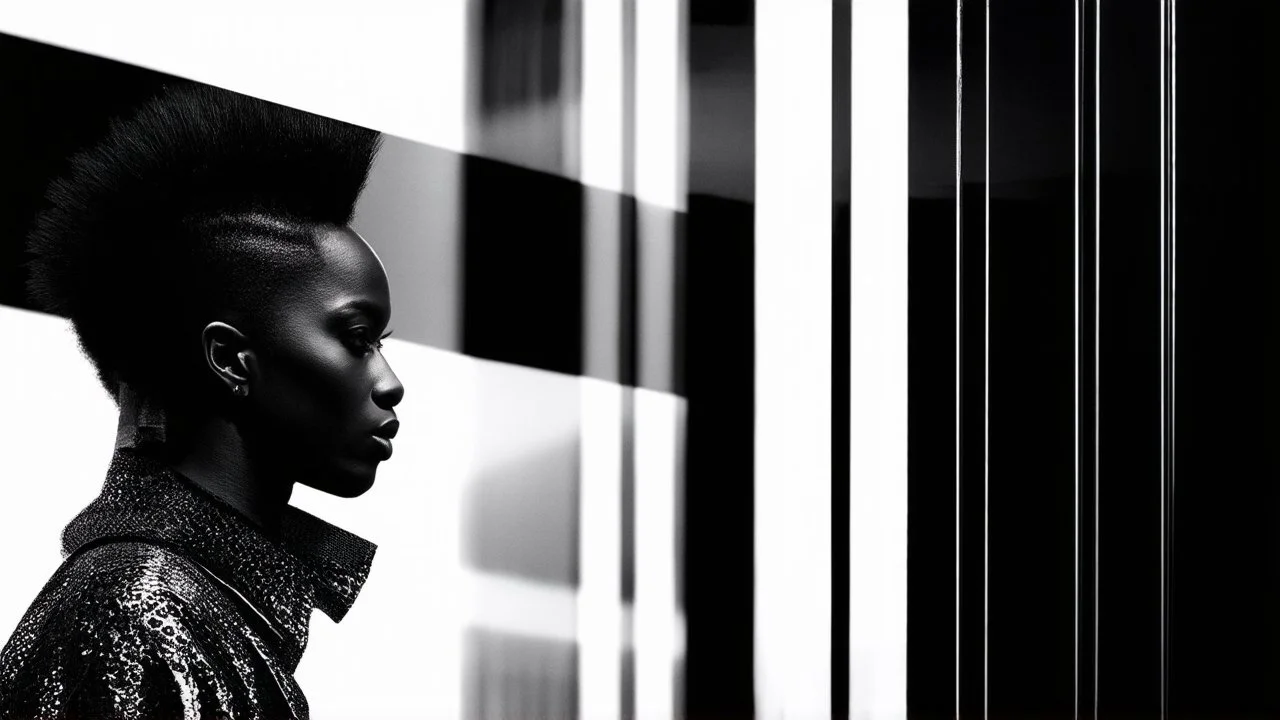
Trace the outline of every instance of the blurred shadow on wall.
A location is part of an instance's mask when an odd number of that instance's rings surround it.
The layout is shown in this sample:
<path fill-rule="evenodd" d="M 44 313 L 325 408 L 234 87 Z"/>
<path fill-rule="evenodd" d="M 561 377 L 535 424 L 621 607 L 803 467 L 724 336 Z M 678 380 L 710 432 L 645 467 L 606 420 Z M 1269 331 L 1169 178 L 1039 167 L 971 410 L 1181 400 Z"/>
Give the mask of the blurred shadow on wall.
<path fill-rule="evenodd" d="M 574 589 L 578 583 L 578 440 L 576 426 L 571 435 L 484 471 L 469 484 L 464 496 L 464 562 L 476 569 Z"/>
<path fill-rule="evenodd" d="M 469 152 L 532 169 L 569 177 L 578 176 L 579 10 L 576 2 L 561 0 L 486 0 L 471 4 L 469 25 L 474 33 L 470 41 L 468 136 L 467 145 Z"/>
<path fill-rule="evenodd" d="M 573 621 L 578 581 L 579 391 L 575 377 L 493 365 L 492 382 L 480 388 L 475 419 L 485 430 L 476 447 L 475 475 L 468 481 L 462 496 L 463 563 L 495 582 L 476 585 L 476 607 L 502 607 L 500 618 L 481 617 L 466 629 L 464 640 L 464 716 L 476 718 L 575 717 L 578 693 L 577 650 Z M 523 602 L 516 592 L 526 592 L 541 598 L 543 603 Z"/>

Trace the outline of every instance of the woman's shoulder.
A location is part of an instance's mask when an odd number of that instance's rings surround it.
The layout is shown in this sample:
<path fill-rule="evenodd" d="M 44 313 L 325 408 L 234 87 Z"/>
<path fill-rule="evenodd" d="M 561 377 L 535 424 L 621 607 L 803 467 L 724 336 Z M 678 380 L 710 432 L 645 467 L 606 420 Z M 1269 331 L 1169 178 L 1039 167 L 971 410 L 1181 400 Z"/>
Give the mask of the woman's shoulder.
<path fill-rule="evenodd" d="M 100 544 L 75 554 L 62 565 L 33 602 L 14 635 L 15 640 L 24 631 L 63 645 L 125 637 L 133 644 L 177 652 L 200 630 L 217 630 L 216 616 L 225 611 L 223 600 L 197 566 L 173 549 L 144 542 L 123 541 Z"/>
<path fill-rule="evenodd" d="M 178 551 L 158 544 L 130 541 L 120 541 L 98 545 L 78 553 L 67 561 L 46 587 L 45 592 L 53 591 L 60 601 L 78 606 L 95 608 L 103 620 L 126 620 L 144 617 L 165 609 L 176 617 L 187 616 L 193 619 L 204 613 L 220 611 L 219 595 L 199 567 Z"/>
<path fill-rule="evenodd" d="M 36 598 L 0 655 L 0 717 L 14 716 L 53 704 L 82 703 L 85 710 L 107 701 L 133 703 L 145 717 L 156 702 L 181 704 L 190 692 L 207 696 L 198 680 L 205 677 L 210 688 L 222 685 L 226 664 L 219 655 L 232 650 L 241 642 L 219 622 L 219 595 L 196 567 L 175 550 L 139 542 L 113 542 L 84 550 L 66 561 Z M 191 684 L 187 691 L 174 685 Z"/>

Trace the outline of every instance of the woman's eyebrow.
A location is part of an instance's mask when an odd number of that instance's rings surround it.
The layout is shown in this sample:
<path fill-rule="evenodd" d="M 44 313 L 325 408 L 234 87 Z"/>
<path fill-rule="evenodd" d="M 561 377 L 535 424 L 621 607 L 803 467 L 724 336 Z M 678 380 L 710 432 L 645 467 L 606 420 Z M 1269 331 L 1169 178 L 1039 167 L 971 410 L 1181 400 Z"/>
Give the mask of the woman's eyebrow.
<path fill-rule="evenodd" d="M 334 312 L 340 313 L 347 312 L 362 312 L 369 316 L 377 322 L 386 322 L 388 313 L 386 308 L 380 304 L 370 300 L 362 298 L 357 298 L 341 304 L 334 308 Z"/>

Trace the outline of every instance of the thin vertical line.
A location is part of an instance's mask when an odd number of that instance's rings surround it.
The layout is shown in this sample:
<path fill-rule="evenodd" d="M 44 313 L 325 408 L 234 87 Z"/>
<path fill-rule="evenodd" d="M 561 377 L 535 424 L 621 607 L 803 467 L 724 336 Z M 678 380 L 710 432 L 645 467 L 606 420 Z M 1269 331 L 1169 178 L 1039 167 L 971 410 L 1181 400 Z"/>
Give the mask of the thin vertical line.
<path fill-rule="evenodd" d="M 989 462 L 989 432 L 990 322 L 990 96 L 990 0 L 985 1 L 984 48 L 985 54 L 984 95 L 985 106 L 984 169 L 984 359 L 983 367 L 984 375 L 984 515 L 984 559 L 983 568 L 984 578 L 983 617 L 984 621 L 983 706 L 983 719 L 987 719 L 989 700 Z"/>
<path fill-rule="evenodd" d="M 1078 0 L 1075 4 L 1075 50 L 1073 79 L 1074 83 L 1074 223 L 1074 301 L 1073 305 L 1074 319 L 1074 448 L 1074 578 L 1073 671 L 1073 716 L 1079 720 L 1079 672 L 1080 590 L 1080 524 L 1081 520 L 1080 405 L 1080 346 L 1081 342 L 1080 319 L 1081 244 L 1080 240 L 1081 158 L 1080 148 L 1081 134 L 1081 46 L 1081 3 L 1085 0 Z"/>
<path fill-rule="evenodd" d="M 1094 493 L 1093 497 L 1094 521 L 1094 584 L 1094 602 L 1093 617 L 1094 623 L 1093 662 L 1094 720 L 1098 719 L 1099 673 L 1100 563 L 1100 345 L 1101 232 L 1100 227 L 1101 145 L 1102 141 L 1100 104 L 1101 30 L 1101 10 L 1102 0 L 1096 0 L 1094 7 L 1095 17 L 1094 54 L 1095 127 L 1094 131 L 1095 171 L 1094 204 L 1095 248 L 1094 363 Z"/>
<path fill-rule="evenodd" d="M 1166 419 L 1166 394 L 1169 390 L 1169 380 L 1165 377 L 1167 344 L 1167 323 L 1166 312 L 1168 292 L 1166 285 L 1169 268 L 1166 257 L 1166 223 L 1167 217 L 1166 174 L 1165 97 L 1166 70 L 1165 65 L 1166 28 L 1169 0 L 1161 0 L 1160 7 L 1160 716 L 1164 719 L 1169 713 L 1169 626 L 1165 615 L 1167 604 L 1167 560 L 1165 556 L 1167 511 L 1167 456 L 1169 452 Z"/>
<path fill-rule="evenodd" d="M 1168 121 L 1169 125 L 1169 204 L 1170 290 L 1170 437 L 1171 547 L 1176 541 L 1176 536 L 1172 536 L 1174 516 L 1172 512 L 1176 499 L 1175 487 L 1176 479 L 1176 284 L 1177 271 L 1176 254 L 1176 119 L 1177 115 L 1176 90 L 1176 0 L 1170 0 L 1169 23 L 1169 41 L 1168 60 L 1170 68 Z"/>
<path fill-rule="evenodd" d="M 1166 468 L 1168 497 L 1166 557 L 1166 593 L 1164 626 L 1166 662 L 1166 683 L 1171 663 L 1171 646 L 1169 622 L 1175 542 L 1176 468 L 1175 435 L 1176 429 L 1176 142 L 1176 0 L 1167 0 L 1164 33 L 1164 61 L 1167 67 L 1165 91 L 1167 95 L 1161 124 L 1167 133 L 1164 147 L 1166 166 L 1162 179 L 1166 186 L 1163 195 L 1165 207 L 1167 262 L 1165 270 L 1168 279 L 1167 298 L 1167 378 L 1166 382 L 1167 408 L 1164 420 L 1167 424 Z"/>
<path fill-rule="evenodd" d="M 956 66 L 955 89 L 956 94 L 955 151 L 956 202 L 955 211 L 956 228 L 955 323 L 956 352 L 955 399 L 955 642 L 955 718 L 960 718 L 960 650 L 961 634 L 960 630 L 961 570 L 961 516 L 960 512 L 961 492 L 961 381 L 962 343 L 961 325 L 962 277 L 961 271 L 962 247 L 961 218 L 962 183 L 962 158 L 961 147 L 963 85 L 962 80 L 962 12 L 963 0 L 956 0 Z"/>

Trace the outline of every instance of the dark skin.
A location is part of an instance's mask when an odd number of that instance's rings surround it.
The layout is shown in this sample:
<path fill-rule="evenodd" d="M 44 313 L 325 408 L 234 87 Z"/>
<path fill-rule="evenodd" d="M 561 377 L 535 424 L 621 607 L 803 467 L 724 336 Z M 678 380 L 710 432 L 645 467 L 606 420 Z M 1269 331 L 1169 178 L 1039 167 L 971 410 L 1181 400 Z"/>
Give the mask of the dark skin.
<path fill-rule="evenodd" d="M 188 422 L 186 453 L 171 464 L 178 471 L 268 531 L 278 527 L 296 482 L 341 497 L 358 497 L 372 486 L 378 464 L 390 456 L 390 438 L 399 426 L 393 409 L 402 399 L 405 390 L 379 349 L 391 312 L 390 294 L 384 266 L 366 242 L 349 227 L 326 227 L 316 231 L 321 268 L 275 293 L 266 320 L 281 331 L 251 334 L 223 319 L 208 323 L 202 331 L 203 355 L 209 370 L 232 399 L 230 412 L 212 413 Z"/>

